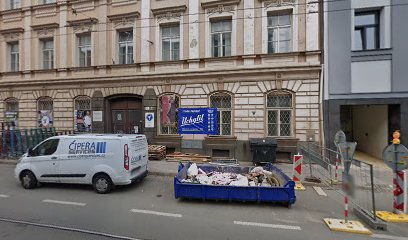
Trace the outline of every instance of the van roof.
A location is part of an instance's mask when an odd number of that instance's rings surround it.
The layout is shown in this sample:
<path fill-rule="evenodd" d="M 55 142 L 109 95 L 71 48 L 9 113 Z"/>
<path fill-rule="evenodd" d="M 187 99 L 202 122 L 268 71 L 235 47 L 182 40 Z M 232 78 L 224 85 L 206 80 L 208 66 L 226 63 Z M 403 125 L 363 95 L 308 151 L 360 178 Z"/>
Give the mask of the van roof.
<path fill-rule="evenodd" d="M 114 139 L 133 138 L 131 139 L 140 138 L 145 138 L 145 135 L 139 134 L 79 134 L 77 135 L 61 135 L 52 137 L 50 138 L 59 139 L 88 139 L 92 138 L 93 139 L 97 138 L 98 139 Z"/>

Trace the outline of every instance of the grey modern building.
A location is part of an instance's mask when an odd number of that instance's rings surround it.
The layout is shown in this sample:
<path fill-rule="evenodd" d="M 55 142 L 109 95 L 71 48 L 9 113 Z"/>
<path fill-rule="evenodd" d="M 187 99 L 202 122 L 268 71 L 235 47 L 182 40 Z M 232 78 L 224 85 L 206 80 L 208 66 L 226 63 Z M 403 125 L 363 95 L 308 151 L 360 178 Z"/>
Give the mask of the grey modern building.
<path fill-rule="evenodd" d="M 402 143 L 408 144 L 408 40 L 408 2 L 404 0 L 332 0 L 324 2 L 324 41 L 325 45 L 324 100 L 324 111 L 325 139 L 326 145 L 333 147 L 333 139 L 337 130 L 342 129 L 346 134 L 349 140 L 357 141 L 359 150 L 376 157 L 381 157 L 383 148 L 389 143 L 393 130 L 400 130 Z"/>

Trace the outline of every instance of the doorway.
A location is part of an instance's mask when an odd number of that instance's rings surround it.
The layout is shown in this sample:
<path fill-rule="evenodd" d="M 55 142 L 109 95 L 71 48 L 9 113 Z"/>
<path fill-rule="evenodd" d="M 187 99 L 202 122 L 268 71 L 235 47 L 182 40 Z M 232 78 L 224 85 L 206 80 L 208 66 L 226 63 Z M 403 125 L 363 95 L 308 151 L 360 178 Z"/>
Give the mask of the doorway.
<path fill-rule="evenodd" d="M 379 104 L 377 105 L 342 105 L 340 109 L 340 116 L 341 128 L 345 133 L 347 137 L 347 141 L 357 141 L 357 150 L 370 155 L 381 160 L 384 147 L 388 145 L 390 140 L 390 136 L 392 132 L 400 128 L 400 105 L 391 105 Z"/>
<path fill-rule="evenodd" d="M 118 97 L 109 100 L 110 104 L 111 114 L 111 132 L 114 133 L 123 134 L 142 133 L 142 99 L 139 97 Z"/>

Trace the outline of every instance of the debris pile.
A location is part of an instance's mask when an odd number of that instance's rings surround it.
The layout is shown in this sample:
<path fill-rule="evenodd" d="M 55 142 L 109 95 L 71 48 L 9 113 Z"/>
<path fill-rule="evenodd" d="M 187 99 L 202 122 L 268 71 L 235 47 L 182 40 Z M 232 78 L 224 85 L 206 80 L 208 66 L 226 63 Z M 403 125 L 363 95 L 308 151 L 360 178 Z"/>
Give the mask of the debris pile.
<path fill-rule="evenodd" d="M 272 172 L 265 170 L 261 167 L 256 167 L 252 169 L 249 173 L 243 173 L 239 174 L 235 173 L 213 171 L 208 173 L 197 167 L 198 166 L 194 163 L 187 169 L 187 178 L 182 180 L 182 182 L 187 183 L 202 184 L 209 185 L 213 185 L 246 186 L 257 186 L 272 187 L 276 187 L 280 186 L 280 182 L 279 182 L 277 177 L 274 176 Z"/>

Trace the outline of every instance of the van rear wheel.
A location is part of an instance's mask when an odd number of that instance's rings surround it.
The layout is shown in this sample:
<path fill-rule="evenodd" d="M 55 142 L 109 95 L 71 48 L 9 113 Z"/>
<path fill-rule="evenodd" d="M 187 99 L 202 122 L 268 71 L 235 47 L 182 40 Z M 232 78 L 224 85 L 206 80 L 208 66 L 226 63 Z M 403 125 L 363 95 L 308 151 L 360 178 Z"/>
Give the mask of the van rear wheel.
<path fill-rule="evenodd" d="M 20 180 L 23 187 L 23 188 L 28 189 L 32 189 L 37 186 L 37 180 L 34 174 L 30 171 L 24 171 L 21 175 Z"/>
<path fill-rule="evenodd" d="M 109 176 L 105 174 L 99 174 L 95 176 L 93 182 L 93 187 L 96 192 L 100 194 L 104 194 L 110 192 L 112 188 L 113 185 L 111 180 Z"/>

